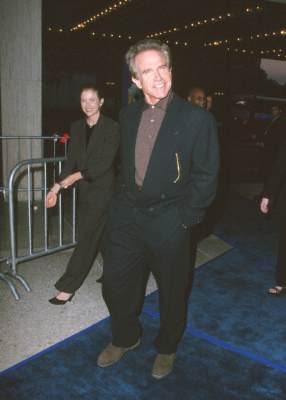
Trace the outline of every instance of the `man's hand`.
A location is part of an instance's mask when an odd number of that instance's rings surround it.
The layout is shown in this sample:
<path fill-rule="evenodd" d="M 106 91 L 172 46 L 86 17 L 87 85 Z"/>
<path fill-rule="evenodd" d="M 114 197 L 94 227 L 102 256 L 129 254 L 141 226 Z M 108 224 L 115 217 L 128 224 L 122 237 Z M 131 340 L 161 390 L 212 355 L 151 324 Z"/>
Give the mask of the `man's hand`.
<path fill-rule="evenodd" d="M 64 180 L 60 182 L 60 186 L 64 188 L 65 189 L 71 186 L 79 180 L 82 179 L 82 175 L 81 172 L 75 172 L 75 173 L 68 175 Z"/>
<path fill-rule="evenodd" d="M 269 199 L 264 197 L 263 197 L 260 204 L 260 208 L 261 212 L 265 214 L 268 213 L 269 209 Z"/>

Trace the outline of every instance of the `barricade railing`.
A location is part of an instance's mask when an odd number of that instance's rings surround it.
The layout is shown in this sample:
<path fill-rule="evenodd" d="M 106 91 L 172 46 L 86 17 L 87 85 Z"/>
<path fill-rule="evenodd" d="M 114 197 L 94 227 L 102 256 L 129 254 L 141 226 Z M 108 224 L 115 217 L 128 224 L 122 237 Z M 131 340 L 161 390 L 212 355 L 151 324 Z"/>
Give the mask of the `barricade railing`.
<path fill-rule="evenodd" d="M 0 141 L 4 142 L 5 141 L 15 140 L 19 141 L 23 140 L 24 141 L 29 141 L 30 144 L 28 157 L 32 158 L 33 151 L 32 153 L 33 140 L 37 140 L 41 141 L 42 145 L 43 146 L 45 145 L 45 142 L 51 142 L 52 144 L 52 150 L 51 155 L 52 157 L 56 157 L 60 149 L 58 148 L 60 143 L 64 145 L 64 156 L 66 156 L 67 145 L 68 139 L 69 137 L 67 133 L 65 133 L 61 135 L 57 133 L 52 134 L 54 135 L 48 136 L 38 136 L 34 135 L 26 136 L 0 136 Z M 41 148 L 44 150 L 44 147 Z"/>
<path fill-rule="evenodd" d="M 15 299 L 19 300 L 19 295 L 15 287 L 10 278 L 16 279 L 21 282 L 27 291 L 31 290 L 27 281 L 17 272 L 17 264 L 73 247 L 76 243 L 76 188 L 67 191 L 72 194 L 72 205 L 71 216 L 72 220 L 71 229 L 71 239 L 64 242 L 63 237 L 63 225 L 64 221 L 63 214 L 63 195 L 59 191 L 57 206 L 58 215 L 56 216 L 57 222 L 57 237 L 56 243 L 51 244 L 49 240 L 49 235 L 50 225 L 48 215 L 49 211 L 45 206 L 45 199 L 48 191 L 49 181 L 54 182 L 54 176 L 60 174 L 63 162 L 66 157 L 55 157 L 51 158 L 46 158 L 32 159 L 21 161 L 14 167 L 9 176 L 8 187 L 9 226 L 10 244 L 10 256 L 0 259 L 0 262 L 5 261 L 9 267 L 8 272 L 0 273 L 0 278 L 6 282 L 14 295 Z M 17 244 L 16 229 L 17 219 L 15 215 L 15 207 L 17 190 L 16 181 L 20 174 L 22 177 L 24 173 L 26 176 L 26 187 L 20 189 L 27 193 L 27 199 L 24 204 L 27 208 L 27 225 L 26 223 L 28 244 L 27 248 L 21 248 L 22 254 L 19 254 L 19 250 Z M 42 217 L 43 223 L 40 228 L 40 234 L 43 240 L 43 246 L 34 246 L 34 239 L 33 235 L 34 227 L 34 209 L 42 211 L 43 215 Z M 34 187 L 33 173 L 41 173 L 38 182 L 39 187 Z M 42 196 L 37 196 L 40 206 L 34 206 L 33 198 L 35 192 L 40 192 Z M 51 172 L 51 178 L 47 173 Z"/>
<path fill-rule="evenodd" d="M 3 149 L 4 144 L 17 141 L 18 145 L 17 147 L 13 142 L 13 148 L 18 149 L 24 144 L 26 150 L 25 159 L 31 159 L 35 158 L 33 155 L 33 147 L 34 143 L 41 143 L 40 153 L 40 157 L 66 157 L 67 153 L 67 145 L 69 138 L 68 132 L 61 135 L 57 133 L 50 136 L 10 136 L 0 136 L 0 144 Z M 4 183 L 4 186 L 0 186 L 0 193 L 3 193 L 4 197 L 6 196 L 7 192 L 7 188 Z M 16 156 L 17 162 L 23 161 L 19 154 L 17 158 Z M 7 182 L 8 180 L 8 176 L 4 176 L 2 181 Z"/>

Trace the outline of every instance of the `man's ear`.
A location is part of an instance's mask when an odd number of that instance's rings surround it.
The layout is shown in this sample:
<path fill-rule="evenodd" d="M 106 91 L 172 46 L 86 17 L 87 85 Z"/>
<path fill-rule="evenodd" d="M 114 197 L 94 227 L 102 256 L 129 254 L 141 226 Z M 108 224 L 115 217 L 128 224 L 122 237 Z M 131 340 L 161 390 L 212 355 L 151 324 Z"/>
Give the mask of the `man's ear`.
<path fill-rule="evenodd" d="M 132 82 L 138 87 L 136 88 L 142 89 L 142 86 L 140 80 L 136 79 L 138 78 L 132 77 Z"/>

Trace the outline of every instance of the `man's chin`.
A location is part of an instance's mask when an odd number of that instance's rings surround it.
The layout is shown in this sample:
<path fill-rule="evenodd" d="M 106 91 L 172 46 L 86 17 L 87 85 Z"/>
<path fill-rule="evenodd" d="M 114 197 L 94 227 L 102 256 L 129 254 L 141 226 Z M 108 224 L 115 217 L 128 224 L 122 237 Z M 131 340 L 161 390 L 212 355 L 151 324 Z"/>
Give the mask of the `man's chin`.
<path fill-rule="evenodd" d="M 165 91 L 162 91 L 158 93 L 157 92 L 157 97 L 160 101 L 161 100 L 165 98 L 169 95 L 170 90 L 166 91 L 168 90 L 163 90 Z"/>

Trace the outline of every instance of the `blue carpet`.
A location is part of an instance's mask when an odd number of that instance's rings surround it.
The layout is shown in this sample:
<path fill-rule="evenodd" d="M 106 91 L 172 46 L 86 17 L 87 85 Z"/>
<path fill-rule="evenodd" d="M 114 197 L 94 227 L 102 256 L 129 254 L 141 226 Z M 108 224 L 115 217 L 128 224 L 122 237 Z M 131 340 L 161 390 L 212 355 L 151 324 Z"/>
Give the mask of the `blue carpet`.
<path fill-rule="evenodd" d="M 275 220 L 263 220 L 253 203 L 238 197 L 232 197 L 223 220 L 217 230 L 218 235 L 235 247 L 229 251 L 201 267 L 197 272 L 189 310 L 188 327 L 178 351 L 174 372 L 162 381 L 155 381 L 150 375 L 153 360 L 156 354 L 152 342 L 158 328 L 157 292 L 146 298 L 142 320 L 144 331 L 143 341 L 140 347 L 134 351 L 126 354 L 120 363 L 106 369 L 96 368 L 97 355 L 110 339 L 109 319 L 104 320 L 22 363 L 3 372 L 0 376 L 0 400 L 37 400 L 48 399 L 91 400 L 178 400 L 281 400 L 286 398 L 286 329 L 284 321 L 286 310 L 286 298 L 271 298 L 266 295 L 267 288 L 274 280 L 274 261 L 273 251 L 277 240 Z"/>

